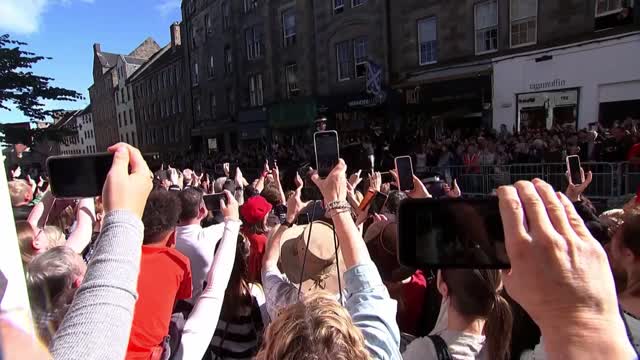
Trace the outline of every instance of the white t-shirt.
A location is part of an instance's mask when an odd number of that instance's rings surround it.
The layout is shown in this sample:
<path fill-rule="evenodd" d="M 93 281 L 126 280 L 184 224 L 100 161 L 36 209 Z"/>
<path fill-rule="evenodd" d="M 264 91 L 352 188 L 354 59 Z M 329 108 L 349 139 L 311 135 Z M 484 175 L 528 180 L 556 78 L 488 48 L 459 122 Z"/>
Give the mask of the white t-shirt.
<path fill-rule="evenodd" d="M 224 223 L 204 228 L 199 225 L 178 226 L 176 229 L 176 249 L 189 258 L 192 274 L 192 298 L 186 301 L 194 305 L 197 299 L 202 293 L 207 276 L 209 270 L 214 257 L 215 247 L 222 237 L 224 232 Z"/>

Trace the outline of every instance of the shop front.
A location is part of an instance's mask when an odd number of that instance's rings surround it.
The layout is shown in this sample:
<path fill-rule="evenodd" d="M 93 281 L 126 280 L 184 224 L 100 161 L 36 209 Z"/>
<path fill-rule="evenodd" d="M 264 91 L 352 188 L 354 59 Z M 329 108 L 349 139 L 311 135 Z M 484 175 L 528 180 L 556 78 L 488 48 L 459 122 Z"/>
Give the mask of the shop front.
<path fill-rule="evenodd" d="M 315 129 L 314 122 L 318 114 L 316 102 L 314 98 L 302 98 L 292 101 L 277 103 L 270 106 L 268 112 L 268 118 L 269 130 L 271 131 L 270 138 L 277 143 L 290 145 L 310 143 L 312 133 Z"/>
<path fill-rule="evenodd" d="M 439 136 L 444 129 L 492 127 L 492 123 L 490 107 L 492 94 L 491 75 L 491 65 L 486 63 L 471 63 L 443 69 L 434 69 L 422 74 L 412 76 L 405 81 L 397 85 L 402 93 L 402 111 L 406 128 L 415 130 L 418 136 L 427 137 Z"/>
<path fill-rule="evenodd" d="M 590 124 L 598 122 L 605 126 L 609 126 L 626 118 L 640 118 L 640 67 L 637 59 L 640 52 L 640 31 L 566 46 L 527 53 L 522 55 L 493 59 L 493 125 L 496 130 L 503 124 L 509 129 L 524 130 L 528 128 L 550 128 L 559 127 L 577 129 L 588 128 Z"/>
<path fill-rule="evenodd" d="M 268 130 L 268 110 L 264 107 L 245 110 L 240 111 L 238 117 L 238 126 L 239 148 L 242 149 L 255 146 L 264 146 L 267 144 Z"/>

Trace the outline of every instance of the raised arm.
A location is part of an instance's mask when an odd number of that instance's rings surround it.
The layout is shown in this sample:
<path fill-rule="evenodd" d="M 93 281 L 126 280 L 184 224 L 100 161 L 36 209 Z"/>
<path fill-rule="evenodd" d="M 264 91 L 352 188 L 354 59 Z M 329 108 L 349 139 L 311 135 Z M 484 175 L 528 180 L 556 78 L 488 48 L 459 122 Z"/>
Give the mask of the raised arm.
<path fill-rule="evenodd" d="M 198 300 L 186 323 L 182 334 L 181 343 L 175 358 L 180 359 L 198 359 L 202 358 L 215 332 L 223 303 L 225 294 L 234 263 L 240 225 L 238 204 L 233 197 L 231 193 L 225 190 L 228 203 L 226 207 L 221 200 L 221 208 L 225 218 L 225 228 L 223 236 L 207 276 L 207 286 Z"/>
<path fill-rule="evenodd" d="M 122 360 L 126 353 L 137 295 L 136 291 L 140 262 L 143 228 L 141 220 L 147 198 L 152 188 L 153 175 L 138 150 L 128 145 L 120 143 L 109 148 L 110 153 L 115 153 L 112 167 L 107 177 L 103 191 L 103 198 L 106 215 L 94 257 L 89 264 L 84 280 L 77 292 L 70 308 L 53 340 L 51 349 L 54 359 L 93 359 Z M 131 165 L 131 174 L 127 171 Z"/>
<path fill-rule="evenodd" d="M 76 218 L 76 226 L 74 230 L 69 236 L 65 245 L 73 250 L 80 255 L 89 243 L 90 243 L 95 221 L 95 206 L 93 198 L 81 199 L 77 207 Z"/>
<path fill-rule="evenodd" d="M 344 276 L 347 293 L 346 307 L 351 315 L 355 325 L 362 331 L 367 349 L 374 359 L 402 359 L 399 350 L 400 334 L 396 319 L 397 303 L 391 299 L 387 290 L 377 270 L 370 257 L 365 243 L 351 216 L 350 205 L 346 202 L 347 190 L 346 166 L 342 158 L 326 179 L 320 179 L 317 173 L 313 174 L 312 179 L 322 192 L 328 213 L 333 221 L 335 230 L 345 263 L 339 265 L 346 270 Z"/>

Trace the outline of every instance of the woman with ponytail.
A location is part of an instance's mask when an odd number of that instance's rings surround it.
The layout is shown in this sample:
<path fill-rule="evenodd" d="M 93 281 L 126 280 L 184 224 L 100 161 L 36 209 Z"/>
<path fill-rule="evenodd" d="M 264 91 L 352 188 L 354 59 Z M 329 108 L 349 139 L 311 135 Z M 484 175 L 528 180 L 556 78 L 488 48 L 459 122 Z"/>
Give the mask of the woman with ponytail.
<path fill-rule="evenodd" d="M 500 270 L 447 269 L 438 271 L 437 280 L 437 287 L 443 299 L 438 320 L 433 330 L 428 337 L 418 338 L 409 345 L 403 355 L 403 360 L 444 359 L 466 360 L 475 359 L 508 360 L 512 325 L 513 320 L 510 306 L 501 294 L 502 288 L 502 280 Z"/>

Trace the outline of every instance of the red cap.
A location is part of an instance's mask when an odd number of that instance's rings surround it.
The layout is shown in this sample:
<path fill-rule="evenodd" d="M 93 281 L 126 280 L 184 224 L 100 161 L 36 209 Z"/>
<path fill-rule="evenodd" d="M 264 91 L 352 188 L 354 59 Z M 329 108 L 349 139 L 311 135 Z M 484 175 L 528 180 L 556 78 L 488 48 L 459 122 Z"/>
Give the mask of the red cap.
<path fill-rule="evenodd" d="M 272 205 L 262 196 L 253 196 L 248 199 L 240 209 L 240 213 L 243 219 L 246 224 L 251 225 L 258 223 L 264 219 L 272 209 Z"/>

